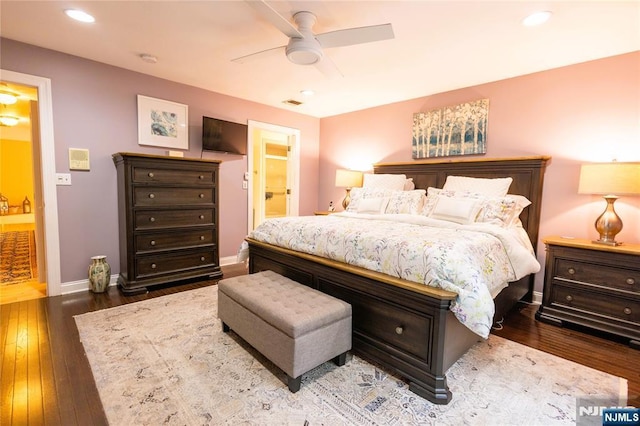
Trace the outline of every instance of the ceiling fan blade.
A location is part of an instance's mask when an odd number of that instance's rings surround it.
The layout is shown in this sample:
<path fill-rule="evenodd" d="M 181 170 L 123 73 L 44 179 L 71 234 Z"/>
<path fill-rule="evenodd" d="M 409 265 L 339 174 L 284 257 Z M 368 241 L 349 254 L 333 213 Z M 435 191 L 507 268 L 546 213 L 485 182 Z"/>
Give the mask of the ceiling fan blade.
<path fill-rule="evenodd" d="M 315 35 L 323 48 L 327 48 L 340 47 L 384 40 L 393 39 L 394 35 L 391 23 L 378 25 L 355 28 L 334 31 Z"/>
<path fill-rule="evenodd" d="M 320 61 L 313 65 L 328 78 L 332 79 L 344 77 L 342 73 L 331 59 L 324 54 Z"/>
<path fill-rule="evenodd" d="M 290 38 L 305 38 L 292 23 L 281 15 L 267 3 L 262 0 L 257 1 L 245 0 L 249 5 L 259 12 L 261 16 L 267 20 L 284 34 Z"/>
<path fill-rule="evenodd" d="M 273 54 L 278 53 L 279 55 L 283 51 L 286 46 L 280 46 L 274 48 L 268 49 L 243 56 L 236 58 L 230 60 L 233 62 L 242 63 L 263 57 Z"/>

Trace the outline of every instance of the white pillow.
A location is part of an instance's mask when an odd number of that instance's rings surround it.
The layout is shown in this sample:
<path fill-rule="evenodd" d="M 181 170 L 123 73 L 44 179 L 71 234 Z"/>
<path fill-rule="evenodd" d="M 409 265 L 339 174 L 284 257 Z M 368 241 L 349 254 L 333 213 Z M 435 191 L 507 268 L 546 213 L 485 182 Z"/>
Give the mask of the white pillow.
<path fill-rule="evenodd" d="M 415 188 L 415 183 L 413 182 L 413 178 L 407 178 L 405 181 L 404 185 L 403 190 L 407 191 L 414 190 Z"/>
<path fill-rule="evenodd" d="M 359 201 L 357 208 L 357 213 L 380 214 L 384 213 L 386 208 L 389 201 L 389 197 L 378 197 L 374 198 L 366 198 Z"/>
<path fill-rule="evenodd" d="M 511 177 L 503 178 L 477 178 L 461 176 L 448 176 L 442 189 L 444 190 L 461 191 L 465 191 L 477 193 L 491 197 L 498 197 L 507 195 L 510 186 L 513 180 Z"/>
<path fill-rule="evenodd" d="M 402 174 L 364 174 L 363 179 L 363 188 L 369 188 L 393 190 L 397 190 L 401 191 L 405 188 L 406 175 Z"/>
<path fill-rule="evenodd" d="M 481 207 L 481 204 L 479 200 L 470 198 L 456 198 L 443 196 L 439 196 L 432 213 L 430 217 L 437 219 L 444 220 L 461 224 L 468 224 L 473 223 Z"/>

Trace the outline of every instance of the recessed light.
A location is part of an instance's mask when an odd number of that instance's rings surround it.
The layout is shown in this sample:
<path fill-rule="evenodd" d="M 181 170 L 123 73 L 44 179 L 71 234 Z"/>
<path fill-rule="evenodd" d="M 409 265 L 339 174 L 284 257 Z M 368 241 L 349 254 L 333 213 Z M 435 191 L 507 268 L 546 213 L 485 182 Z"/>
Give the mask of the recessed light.
<path fill-rule="evenodd" d="M 87 23 L 91 23 L 95 22 L 95 18 L 91 15 L 83 11 L 76 9 L 66 9 L 65 14 L 71 18 L 78 21 Z"/>
<path fill-rule="evenodd" d="M 548 11 L 541 11 L 532 14 L 523 19 L 522 23 L 526 26 L 537 26 L 542 24 L 546 22 L 551 18 L 552 12 Z"/>
<path fill-rule="evenodd" d="M 305 96 L 311 96 L 315 94 L 314 90 L 306 89 L 305 90 L 301 90 L 300 93 Z"/>

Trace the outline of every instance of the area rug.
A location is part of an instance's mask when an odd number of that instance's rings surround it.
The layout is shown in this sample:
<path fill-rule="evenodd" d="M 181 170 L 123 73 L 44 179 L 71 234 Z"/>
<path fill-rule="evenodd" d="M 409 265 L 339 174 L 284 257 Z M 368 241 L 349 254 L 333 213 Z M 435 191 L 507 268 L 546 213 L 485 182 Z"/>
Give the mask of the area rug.
<path fill-rule="evenodd" d="M 0 233 L 0 284 L 4 285 L 11 284 L 15 284 L 31 280 L 37 276 L 35 258 L 35 244 L 33 231 L 12 231 Z"/>
<path fill-rule="evenodd" d="M 576 424 L 576 397 L 625 397 L 627 385 L 624 380 L 495 336 L 475 346 L 448 370 L 447 377 L 453 397 L 449 405 L 435 405 L 409 391 L 405 382 L 381 368 L 349 353 L 346 365 L 339 367 L 329 361 L 303 376 L 301 390 L 294 394 L 289 392 L 284 374 L 233 333 L 223 333 L 217 314 L 217 286 L 212 286 L 76 316 L 75 320 L 91 367 L 108 421 L 113 425 L 254 425 L 337 425 L 524 424 L 531 425 Z"/>

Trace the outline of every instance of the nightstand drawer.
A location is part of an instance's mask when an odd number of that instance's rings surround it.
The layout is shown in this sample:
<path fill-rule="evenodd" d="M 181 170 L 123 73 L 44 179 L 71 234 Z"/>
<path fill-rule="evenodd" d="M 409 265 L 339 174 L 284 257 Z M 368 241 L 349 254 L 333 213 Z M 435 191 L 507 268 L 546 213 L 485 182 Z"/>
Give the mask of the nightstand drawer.
<path fill-rule="evenodd" d="M 623 290 L 640 292 L 640 270 L 626 269 L 618 267 L 612 267 L 595 263 L 588 263 L 569 259 L 557 258 L 554 270 L 555 277 L 580 282 L 593 284 Z"/>
<path fill-rule="evenodd" d="M 556 282 L 554 282 L 551 298 L 551 305 L 567 307 L 583 311 L 589 313 L 636 323 L 640 322 L 640 299 L 633 299 L 596 292 L 587 291 L 581 288 L 576 288 Z"/>

